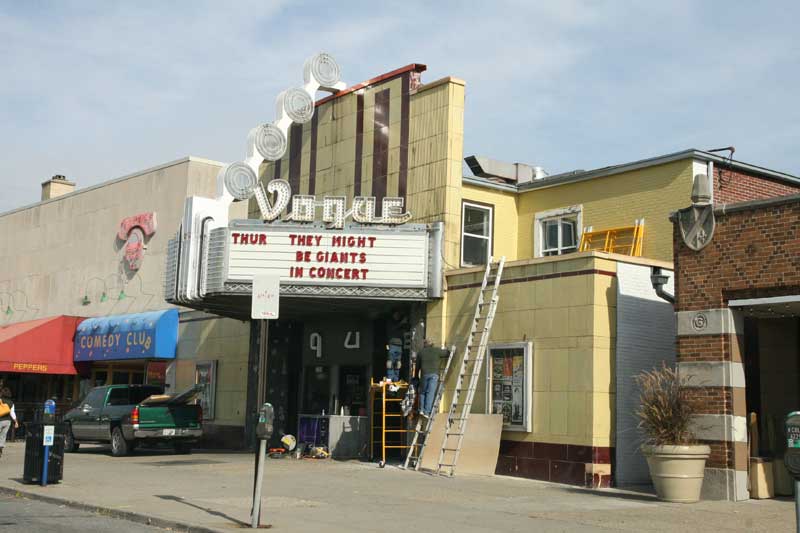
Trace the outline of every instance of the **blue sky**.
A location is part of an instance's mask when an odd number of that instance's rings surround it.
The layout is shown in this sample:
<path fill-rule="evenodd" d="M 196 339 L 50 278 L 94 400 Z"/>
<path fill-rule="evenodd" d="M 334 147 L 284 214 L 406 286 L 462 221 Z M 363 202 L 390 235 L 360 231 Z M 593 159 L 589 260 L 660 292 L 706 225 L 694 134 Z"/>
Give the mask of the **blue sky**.
<path fill-rule="evenodd" d="M 0 142 L 1 211 L 38 201 L 40 182 L 59 172 L 83 187 L 191 154 L 227 162 L 243 158 L 246 132 L 256 124 L 274 119 L 274 99 L 283 88 L 301 83 L 303 59 L 322 49 L 336 56 L 346 82 L 350 85 L 412 62 L 428 64 L 423 82 L 450 75 L 466 79 L 465 152 L 540 165 L 551 173 L 625 162 L 691 147 L 703 149 L 735 145 L 737 159 L 800 175 L 798 144 L 800 137 L 800 41 L 795 34 L 800 2 L 631 1 L 451 2 L 236 2 L 6 2 L 0 5 Z"/>

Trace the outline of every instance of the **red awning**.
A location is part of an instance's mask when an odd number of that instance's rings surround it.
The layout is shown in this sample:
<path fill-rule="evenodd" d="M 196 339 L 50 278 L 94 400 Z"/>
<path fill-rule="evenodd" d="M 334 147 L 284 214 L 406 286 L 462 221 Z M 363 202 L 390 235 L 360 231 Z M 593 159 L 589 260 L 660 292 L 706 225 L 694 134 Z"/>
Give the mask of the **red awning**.
<path fill-rule="evenodd" d="M 0 327 L 0 372 L 63 374 L 77 374 L 73 362 L 73 340 L 77 326 L 84 318 L 68 316 L 60 316 L 17 323 L 8 326 Z"/>

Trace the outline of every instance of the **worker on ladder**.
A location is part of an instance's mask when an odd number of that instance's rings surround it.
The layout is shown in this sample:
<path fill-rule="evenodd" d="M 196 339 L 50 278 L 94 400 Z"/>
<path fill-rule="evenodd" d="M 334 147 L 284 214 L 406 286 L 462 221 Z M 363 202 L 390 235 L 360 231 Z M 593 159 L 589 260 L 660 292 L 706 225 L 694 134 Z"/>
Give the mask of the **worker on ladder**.
<path fill-rule="evenodd" d="M 420 375 L 419 398 L 419 411 L 421 416 L 425 417 L 429 417 L 433 408 L 439 377 L 440 362 L 441 358 L 447 355 L 446 351 L 435 347 L 433 342 L 425 338 L 423 349 L 417 355 L 417 367 Z"/>

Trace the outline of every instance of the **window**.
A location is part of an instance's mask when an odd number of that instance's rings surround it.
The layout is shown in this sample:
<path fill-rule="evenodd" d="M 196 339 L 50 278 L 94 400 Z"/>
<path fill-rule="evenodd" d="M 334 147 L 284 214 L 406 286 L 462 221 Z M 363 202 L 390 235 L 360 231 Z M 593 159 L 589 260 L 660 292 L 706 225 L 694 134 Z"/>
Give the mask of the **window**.
<path fill-rule="evenodd" d="M 162 394 L 163 390 L 159 387 L 144 386 L 142 387 L 134 387 L 130 389 L 131 399 L 131 405 L 139 404 L 151 395 L 155 395 Z"/>
<path fill-rule="evenodd" d="M 535 226 L 534 231 L 536 257 L 559 255 L 576 252 L 579 244 L 582 206 L 569 207 L 537 213 L 535 217 Z"/>
<path fill-rule="evenodd" d="M 487 412 L 494 414 L 502 414 L 504 430 L 532 432 L 532 366 L 531 361 L 532 345 L 529 341 L 514 343 L 490 345 L 487 369 Z"/>
<path fill-rule="evenodd" d="M 112 406 L 120 406 L 129 405 L 129 399 L 128 390 L 127 386 L 122 388 L 114 388 L 110 390 L 107 401 L 107 405 Z"/>
<path fill-rule="evenodd" d="M 486 264 L 492 252 L 493 212 L 492 206 L 463 202 L 462 207 L 462 231 L 461 254 L 461 266 L 470 266 Z"/>
<path fill-rule="evenodd" d="M 84 401 L 84 405 L 88 405 L 93 409 L 102 407 L 105 396 L 107 389 L 103 388 L 100 388 L 91 390 Z"/>
<path fill-rule="evenodd" d="M 577 233 L 576 228 L 577 220 L 575 216 L 565 216 L 545 220 L 542 222 L 544 239 L 542 251 L 543 256 L 559 255 L 573 252 L 577 250 Z"/>

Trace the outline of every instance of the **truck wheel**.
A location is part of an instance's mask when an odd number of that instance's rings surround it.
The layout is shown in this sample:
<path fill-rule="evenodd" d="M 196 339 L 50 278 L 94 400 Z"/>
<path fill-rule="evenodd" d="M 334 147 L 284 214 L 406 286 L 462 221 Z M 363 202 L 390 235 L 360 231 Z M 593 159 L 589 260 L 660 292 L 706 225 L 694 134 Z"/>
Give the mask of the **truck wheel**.
<path fill-rule="evenodd" d="M 73 434 L 71 428 L 71 424 L 67 424 L 65 428 L 65 442 L 64 446 L 65 452 L 69 452 L 69 453 L 77 451 L 79 447 L 79 443 L 75 442 Z"/>
<path fill-rule="evenodd" d="M 192 450 L 191 444 L 187 443 L 179 443 L 174 443 L 174 450 L 176 454 L 180 454 L 182 455 L 186 454 L 190 454 Z"/>
<path fill-rule="evenodd" d="M 131 449 L 130 443 L 124 437 L 120 427 L 115 427 L 112 432 L 111 439 L 111 450 L 112 456 L 118 457 L 127 455 L 130 453 Z"/>

